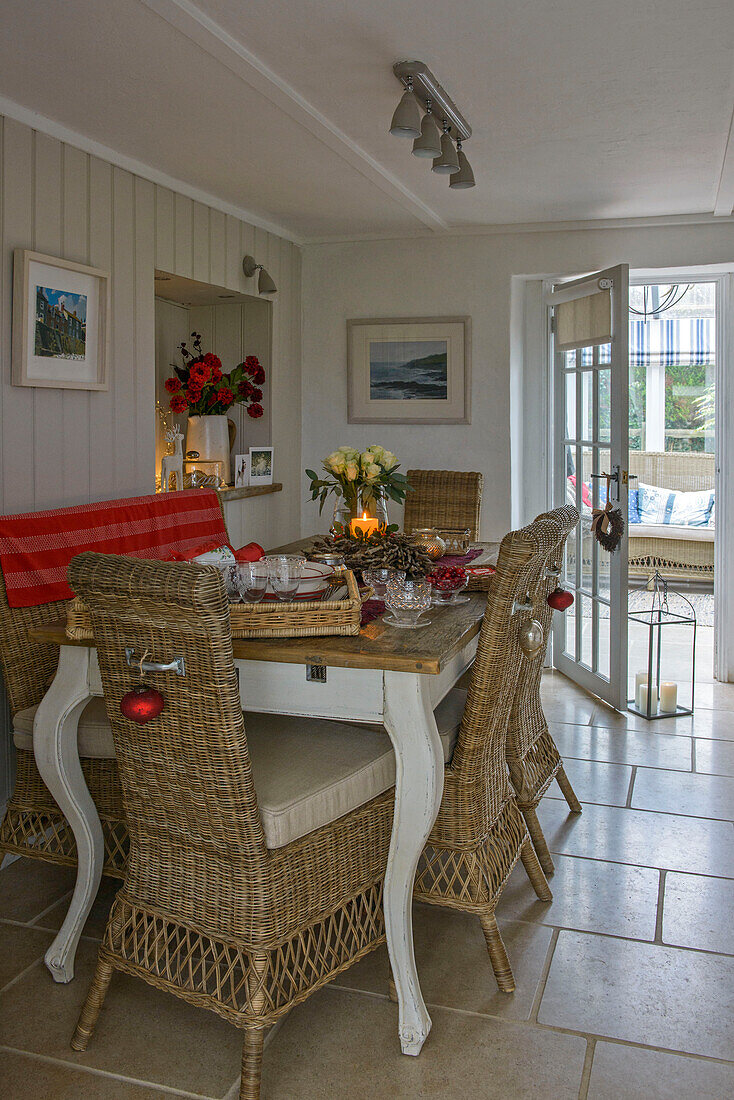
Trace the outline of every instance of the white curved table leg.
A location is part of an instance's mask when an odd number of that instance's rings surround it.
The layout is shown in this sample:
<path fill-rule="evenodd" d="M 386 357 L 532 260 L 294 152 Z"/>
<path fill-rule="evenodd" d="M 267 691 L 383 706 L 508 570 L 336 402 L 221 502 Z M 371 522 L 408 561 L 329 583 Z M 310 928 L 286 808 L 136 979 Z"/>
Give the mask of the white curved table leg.
<path fill-rule="evenodd" d="M 89 671 L 92 650 L 87 647 L 62 646 L 60 652 L 58 669 L 52 684 L 39 706 L 34 723 L 33 743 L 36 762 L 42 778 L 64 814 L 74 834 L 78 856 L 77 880 L 68 912 L 60 930 L 45 956 L 45 962 L 56 982 L 68 982 L 73 979 L 75 953 L 82 930 L 99 887 L 104 859 L 104 844 L 100 820 L 83 775 L 77 749 L 77 732 L 79 715 L 90 698 Z"/>
<path fill-rule="evenodd" d="M 391 738 L 396 753 L 396 795 L 395 812 L 384 889 L 384 906 L 388 948 L 399 1005 L 399 1033 L 403 1054 L 418 1055 L 432 1025 L 422 996 L 415 962 L 412 926 L 412 896 L 417 863 L 437 815 L 443 790 L 443 753 L 430 699 L 429 677 L 412 673 L 384 672 L 384 724 Z"/>

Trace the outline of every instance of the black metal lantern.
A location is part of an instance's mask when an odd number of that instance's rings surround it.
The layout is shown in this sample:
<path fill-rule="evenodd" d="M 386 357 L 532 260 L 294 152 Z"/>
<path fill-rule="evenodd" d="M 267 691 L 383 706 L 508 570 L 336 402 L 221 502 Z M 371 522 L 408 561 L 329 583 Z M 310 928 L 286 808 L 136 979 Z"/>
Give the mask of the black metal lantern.
<path fill-rule="evenodd" d="M 681 606 L 681 611 L 670 610 L 667 580 L 657 571 L 653 578 L 651 605 L 647 609 L 631 611 L 628 616 L 630 624 L 639 624 L 647 630 L 646 667 L 636 673 L 634 697 L 628 700 L 628 710 L 648 720 L 693 715 L 695 674 L 696 615 L 692 603 L 680 593 L 670 593 Z M 681 630 L 690 630 L 690 706 L 683 705 L 679 698 L 680 676 L 677 670 L 678 680 L 669 674 L 669 652 L 673 645 L 679 653 L 682 645 Z M 635 650 L 630 637 L 630 655 Z"/>

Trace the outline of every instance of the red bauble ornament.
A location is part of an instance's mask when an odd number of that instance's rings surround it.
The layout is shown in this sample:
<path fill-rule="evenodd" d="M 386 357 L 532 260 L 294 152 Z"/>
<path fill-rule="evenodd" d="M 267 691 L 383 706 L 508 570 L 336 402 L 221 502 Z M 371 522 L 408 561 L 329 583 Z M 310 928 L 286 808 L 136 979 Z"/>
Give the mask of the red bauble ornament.
<path fill-rule="evenodd" d="M 557 586 L 547 597 L 547 602 L 550 607 L 555 610 L 564 611 L 574 603 L 574 597 L 572 593 Z"/>
<path fill-rule="evenodd" d="M 145 724 L 159 715 L 164 708 L 165 702 L 163 695 L 156 689 L 141 684 L 123 696 L 120 703 L 120 711 L 127 718 L 141 725 Z"/>

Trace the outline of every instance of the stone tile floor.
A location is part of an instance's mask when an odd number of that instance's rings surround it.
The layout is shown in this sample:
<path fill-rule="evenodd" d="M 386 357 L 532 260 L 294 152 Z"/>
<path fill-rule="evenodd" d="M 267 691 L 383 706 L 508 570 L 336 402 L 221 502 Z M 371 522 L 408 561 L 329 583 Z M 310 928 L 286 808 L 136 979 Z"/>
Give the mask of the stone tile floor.
<path fill-rule="evenodd" d="M 494 982 L 478 921 L 464 914 L 417 905 L 415 912 L 416 956 L 434 1027 L 419 1059 L 401 1057 L 397 1046 L 395 1007 L 386 996 L 386 951 L 377 951 L 297 1009 L 267 1039 L 263 1080 L 263 1100 L 300 1100 L 434 1097 L 489 1100 L 676 1100 L 721 1100 L 734 1095 L 734 778 L 734 686 L 708 684 L 700 693 L 694 718 L 653 723 L 617 714 L 553 672 L 544 677 L 544 705 L 572 781 L 585 808 L 581 818 L 570 816 L 556 787 L 542 803 L 539 815 L 556 862 L 553 903 L 538 902 L 520 866 L 513 873 L 497 912 L 518 982 L 515 995 L 500 995 Z M 140 1100 L 176 1096 L 233 1099 L 237 1097 L 240 1045 L 238 1032 L 217 1017 L 116 974 L 94 1039 L 85 1054 L 72 1053 L 68 1043 L 88 982 L 115 883 L 105 882 L 84 933 L 74 983 L 54 986 L 41 958 L 61 920 L 73 882 L 71 872 L 20 859 L 0 870 L 0 1095 L 6 1100 Z"/>

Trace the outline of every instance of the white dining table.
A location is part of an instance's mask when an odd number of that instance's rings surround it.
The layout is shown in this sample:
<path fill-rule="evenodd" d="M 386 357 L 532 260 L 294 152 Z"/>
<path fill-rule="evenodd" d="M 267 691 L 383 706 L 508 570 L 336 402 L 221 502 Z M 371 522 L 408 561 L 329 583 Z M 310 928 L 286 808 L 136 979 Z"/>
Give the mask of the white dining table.
<path fill-rule="evenodd" d="M 422 630 L 406 631 L 390 627 L 379 618 L 363 627 L 357 637 L 233 640 L 243 710 L 384 725 L 396 754 L 396 801 L 384 890 L 386 936 L 399 1007 L 399 1037 L 403 1054 L 418 1055 L 432 1025 L 420 988 L 413 947 L 412 894 L 417 863 L 438 813 L 443 789 L 444 761 L 433 710 L 473 661 L 487 594 L 473 593 L 464 605 L 430 610 L 431 624 Z M 104 694 L 94 642 L 68 639 L 63 621 L 31 630 L 32 636 L 60 646 L 57 675 L 39 706 L 34 723 L 34 753 L 41 776 L 69 822 L 77 844 L 78 866 L 75 888 L 64 922 L 44 958 L 56 982 L 72 981 L 76 949 L 100 883 L 105 856 L 100 818 L 84 780 L 77 748 L 78 719 L 91 698 Z M 496 558 L 496 546 L 490 543 L 480 563 Z"/>

